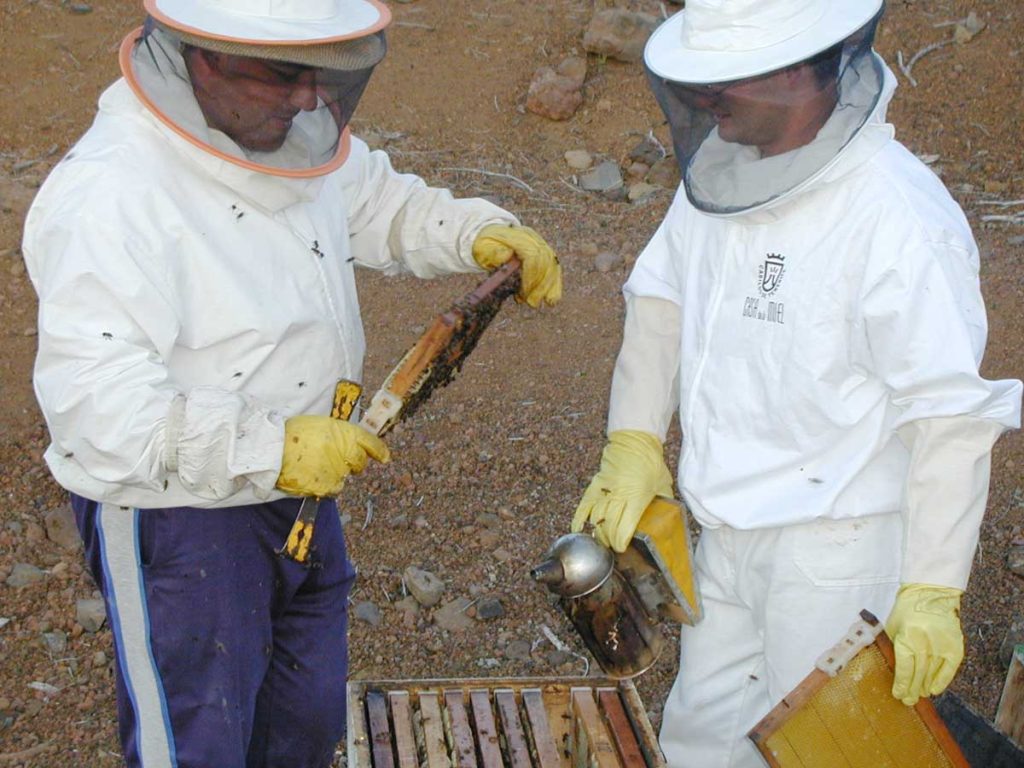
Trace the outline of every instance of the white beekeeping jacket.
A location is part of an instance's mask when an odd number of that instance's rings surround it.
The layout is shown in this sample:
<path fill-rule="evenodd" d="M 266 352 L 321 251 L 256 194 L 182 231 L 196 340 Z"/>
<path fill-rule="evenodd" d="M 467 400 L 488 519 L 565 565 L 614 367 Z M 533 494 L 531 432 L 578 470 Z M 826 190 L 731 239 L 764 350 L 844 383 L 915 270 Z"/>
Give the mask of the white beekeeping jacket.
<path fill-rule="evenodd" d="M 966 415 L 1010 428 L 1020 424 L 1021 382 L 986 380 L 977 373 L 988 332 L 978 279 L 979 256 L 965 216 L 933 173 L 897 142 L 883 116 L 895 84 L 887 70 L 887 89 L 873 117 L 830 165 L 800 189 L 756 211 L 722 217 L 697 212 L 680 191 L 624 287 L 628 302 L 646 296 L 678 306 L 678 334 L 678 392 L 655 392 L 628 399 L 614 388 L 608 430 L 633 428 L 664 432 L 665 421 L 658 408 L 678 395 L 683 441 L 677 481 L 692 512 L 703 525 L 749 529 L 805 522 L 817 518 L 845 518 L 900 510 L 910 454 L 896 434 L 904 424 Z M 637 356 L 624 348 L 620 366 Z"/>
<path fill-rule="evenodd" d="M 361 379 L 365 345 L 354 276 L 356 264 L 393 273 L 409 271 L 421 277 L 478 270 L 470 251 L 478 230 L 489 223 L 518 223 L 512 215 L 483 200 L 454 200 L 447 191 L 427 187 L 419 177 L 395 173 L 386 156 L 348 135 L 349 157 L 338 171 L 313 179 L 288 179 L 260 174 L 220 160 L 185 141 L 147 112 L 121 80 L 103 94 L 95 124 L 52 172 L 36 198 L 26 220 L 23 253 L 39 299 L 39 346 L 34 385 L 53 440 L 45 458 L 59 484 L 87 498 L 143 508 L 178 506 L 227 506 L 280 497 L 274 486 L 280 467 L 284 419 L 298 413 L 328 414 L 337 378 Z"/>

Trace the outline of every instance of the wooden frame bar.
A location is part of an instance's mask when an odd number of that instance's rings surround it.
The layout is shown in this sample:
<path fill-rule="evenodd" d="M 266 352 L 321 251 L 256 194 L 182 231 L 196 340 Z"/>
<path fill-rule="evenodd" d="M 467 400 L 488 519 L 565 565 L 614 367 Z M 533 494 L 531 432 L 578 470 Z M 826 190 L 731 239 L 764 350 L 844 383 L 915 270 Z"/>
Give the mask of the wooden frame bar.
<path fill-rule="evenodd" d="M 631 681 L 602 678 L 480 678 L 468 680 L 412 680 L 350 681 L 348 693 L 348 766 L 355 768 L 667 768 L 637 692 Z"/>
<path fill-rule="evenodd" d="M 1024 645 L 1017 645 L 1011 660 L 998 707 L 995 722 L 996 729 L 1007 736 L 1018 748 L 1024 749 Z"/>

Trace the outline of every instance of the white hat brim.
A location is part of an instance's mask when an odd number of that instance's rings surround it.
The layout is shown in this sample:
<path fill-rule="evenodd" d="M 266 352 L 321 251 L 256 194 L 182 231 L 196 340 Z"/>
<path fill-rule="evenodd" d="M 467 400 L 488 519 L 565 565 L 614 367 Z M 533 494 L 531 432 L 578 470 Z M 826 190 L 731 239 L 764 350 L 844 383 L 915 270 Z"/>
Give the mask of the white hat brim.
<path fill-rule="evenodd" d="M 735 51 L 699 50 L 684 47 L 682 31 L 686 10 L 679 11 L 659 26 L 649 38 L 645 46 L 644 59 L 647 66 L 654 74 L 672 81 L 691 83 L 712 83 L 725 82 L 765 74 L 807 59 L 841 41 L 869 22 L 882 7 L 882 0 L 871 0 L 867 2 L 837 2 L 817 23 L 779 43 L 754 50 Z"/>
<path fill-rule="evenodd" d="M 391 19 L 391 11 L 379 0 L 349 0 L 344 18 L 333 17 L 280 20 L 263 16 L 227 13 L 214 5 L 198 0 L 143 0 L 147 13 L 172 30 L 179 30 L 201 38 L 210 38 L 241 43 L 298 45 L 334 42 L 361 37 L 379 31 L 387 26 Z"/>

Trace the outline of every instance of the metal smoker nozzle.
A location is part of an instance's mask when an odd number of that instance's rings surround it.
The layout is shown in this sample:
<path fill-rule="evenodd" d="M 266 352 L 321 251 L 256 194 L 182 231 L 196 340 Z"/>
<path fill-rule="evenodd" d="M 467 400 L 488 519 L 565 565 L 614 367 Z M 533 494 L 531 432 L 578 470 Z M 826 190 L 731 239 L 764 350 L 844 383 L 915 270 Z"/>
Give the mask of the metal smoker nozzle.
<path fill-rule="evenodd" d="M 532 569 L 530 573 L 532 578 L 538 582 L 550 585 L 556 585 L 565 580 L 565 574 L 562 565 L 557 559 L 549 559 L 544 561 Z"/>
<path fill-rule="evenodd" d="M 531 575 L 536 581 L 546 584 L 550 590 L 564 597 L 578 597 L 596 590 L 609 578 L 614 566 L 614 554 L 592 536 L 582 533 L 571 533 L 560 537 L 551 546 L 542 562 L 531 570 Z"/>

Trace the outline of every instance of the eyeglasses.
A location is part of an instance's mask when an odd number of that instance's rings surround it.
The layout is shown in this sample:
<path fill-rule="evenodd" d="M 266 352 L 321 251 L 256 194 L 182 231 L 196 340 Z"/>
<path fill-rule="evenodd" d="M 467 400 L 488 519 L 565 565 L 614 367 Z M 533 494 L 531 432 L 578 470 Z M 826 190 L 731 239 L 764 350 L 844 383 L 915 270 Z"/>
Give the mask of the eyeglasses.
<path fill-rule="evenodd" d="M 666 81 L 671 87 L 693 95 L 709 98 L 719 97 L 727 91 L 740 86 L 744 86 L 771 79 L 793 67 L 787 67 L 782 69 L 746 78 L 726 82 L 705 84 L 686 83 Z"/>

